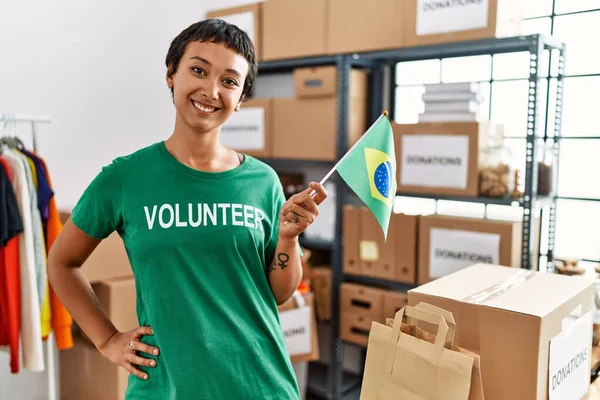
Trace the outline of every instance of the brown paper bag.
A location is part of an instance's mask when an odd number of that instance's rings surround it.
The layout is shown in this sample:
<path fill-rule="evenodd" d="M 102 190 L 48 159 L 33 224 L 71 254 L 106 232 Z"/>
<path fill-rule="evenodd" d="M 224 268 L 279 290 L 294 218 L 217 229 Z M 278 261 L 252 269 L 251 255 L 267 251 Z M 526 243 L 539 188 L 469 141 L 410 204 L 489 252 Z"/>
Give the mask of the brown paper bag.
<path fill-rule="evenodd" d="M 389 400 L 393 399 L 420 400 L 455 400 L 482 399 L 483 397 L 470 397 L 475 359 L 472 355 L 446 348 L 451 345 L 454 329 L 454 321 L 452 316 L 444 310 L 440 313 L 426 305 L 419 307 L 405 307 L 396 314 L 392 326 L 386 326 L 373 322 L 370 334 L 361 395 L 361 400 Z M 437 326 L 436 338 L 415 326 L 419 320 Z M 408 324 L 403 324 L 402 319 L 406 315 L 408 320 Z M 450 322 L 453 329 L 450 329 L 446 319 Z"/>

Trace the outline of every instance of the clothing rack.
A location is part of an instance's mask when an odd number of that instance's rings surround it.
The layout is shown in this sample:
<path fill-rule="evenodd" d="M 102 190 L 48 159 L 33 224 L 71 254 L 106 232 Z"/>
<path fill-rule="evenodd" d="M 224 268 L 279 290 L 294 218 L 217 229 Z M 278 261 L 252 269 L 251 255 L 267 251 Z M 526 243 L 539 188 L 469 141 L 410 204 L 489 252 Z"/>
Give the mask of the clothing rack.
<path fill-rule="evenodd" d="M 32 137 L 33 148 L 33 152 L 37 153 L 38 143 L 37 137 L 38 133 L 38 124 L 43 123 L 51 123 L 52 121 L 51 117 L 46 115 L 40 115 L 36 116 L 24 114 L 0 114 L 0 124 L 10 125 L 11 123 L 16 124 L 30 124 Z M 48 379 L 48 385 L 47 387 L 48 393 L 47 400 L 57 400 L 58 386 L 58 378 L 56 372 L 56 362 L 53 332 L 51 330 L 45 343 L 46 357 L 46 368 Z"/>
<path fill-rule="evenodd" d="M 10 124 L 11 123 L 27 123 L 31 125 L 32 136 L 33 144 L 33 148 L 34 152 L 37 152 L 37 147 L 38 123 L 51 123 L 52 121 L 51 117 L 42 115 L 38 116 L 35 116 L 23 114 L 18 114 L 14 115 L 8 114 L 0 114 L 0 123 Z"/>

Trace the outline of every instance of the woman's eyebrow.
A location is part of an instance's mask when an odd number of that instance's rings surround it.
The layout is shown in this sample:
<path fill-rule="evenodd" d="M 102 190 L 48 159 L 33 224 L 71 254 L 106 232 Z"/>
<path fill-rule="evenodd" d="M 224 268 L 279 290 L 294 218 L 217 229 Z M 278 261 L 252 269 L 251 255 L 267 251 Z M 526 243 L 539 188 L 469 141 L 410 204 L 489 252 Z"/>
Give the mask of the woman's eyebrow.
<path fill-rule="evenodd" d="M 209 66 L 212 66 L 212 64 L 207 60 L 206 59 L 199 56 L 193 56 L 189 58 L 192 59 L 198 60 L 205 64 Z M 242 75 L 237 70 L 233 69 L 226 69 L 226 73 L 227 72 L 231 73 L 241 78 Z"/>

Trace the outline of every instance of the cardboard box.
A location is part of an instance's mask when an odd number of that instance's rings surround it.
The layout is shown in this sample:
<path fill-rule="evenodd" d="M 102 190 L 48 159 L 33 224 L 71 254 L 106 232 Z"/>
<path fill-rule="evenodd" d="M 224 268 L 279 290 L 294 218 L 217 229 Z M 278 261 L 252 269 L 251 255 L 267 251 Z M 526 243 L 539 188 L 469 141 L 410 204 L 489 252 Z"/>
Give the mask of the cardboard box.
<path fill-rule="evenodd" d="M 122 332 L 134 329 L 139 327 L 136 309 L 136 298 L 135 281 L 133 277 L 127 277 L 125 278 L 117 278 L 103 281 L 93 284 L 92 287 L 103 309 L 108 317 L 118 330 Z M 91 342 L 91 341 L 82 331 L 82 337 Z"/>
<path fill-rule="evenodd" d="M 316 310 L 317 319 L 323 321 L 329 321 L 331 318 L 331 306 L 332 276 L 332 271 L 330 266 L 316 266 L 312 268 L 312 277 L 311 286 L 313 287 L 315 296 Z"/>
<path fill-rule="evenodd" d="M 396 276 L 396 229 L 397 225 L 394 220 L 398 214 L 392 214 L 390 220 L 390 225 L 388 231 L 388 240 L 384 242 L 384 236 L 380 226 L 370 210 L 366 207 L 360 207 L 360 231 L 359 254 L 361 266 L 361 274 L 363 275 L 390 280 L 395 280 Z"/>
<path fill-rule="evenodd" d="M 413 284 L 417 283 L 417 255 L 418 249 L 417 245 L 418 227 L 419 216 L 400 214 L 392 214 L 391 223 L 393 230 L 393 237 L 390 235 L 390 240 L 394 243 L 395 249 L 395 275 L 394 280 L 402 283 Z"/>
<path fill-rule="evenodd" d="M 262 55 L 264 61 L 322 55 L 326 55 L 326 16 L 327 0 L 269 0 L 263 4 L 263 46 Z"/>
<path fill-rule="evenodd" d="M 340 317 L 340 339 L 366 347 L 368 344 L 368 339 L 372 322 L 374 321 L 373 317 L 354 314 L 342 311 Z"/>
<path fill-rule="evenodd" d="M 503 128 L 494 124 L 471 122 L 454 122 L 448 123 L 392 124 L 394 133 L 398 175 L 398 192 L 403 193 L 468 196 L 473 197 L 478 197 L 478 168 L 480 151 L 487 146 L 489 136 L 496 136 L 496 131 Z"/>
<path fill-rule="evenodd" d="M 336 66 L 324 66 L 322 67 L 316 67 L 298 68 L 294 70 L 295 94 L 296 98 L 308 98 L 337 97 L 337 79 L 338 75 Z M 349 94 L 350 98 L 365 98 L 367 95 L 367 76 L 362 70 L 352 69 L 350 73 L 350 92 Z"/>
<path fill-rule="evenodd" d="M 123 368 L 114 364 L 99 353 L 97 349 L 90 344 L 78 338 L 74 338 L 74 347 L 68 350 L 59 351 L 60 363 L 60 400 L 123 400 L 128 384 L 129 372 Z"/>
<path fill-rule="evenodd" d="M 402 308 L 406 306 L 408 302 L 408 293 L 401 293 L 388 291 L 384 294 L 383 303 L 383 317 L 381 323 L 386 324 L 386 318 L 394 318 L 395 314 Z"/>
<path fill-rule="evenodd" d="M 518 267 L 521 263 L 521 246 L 522 224 L 518 222 L 436 215 L 429 215 L 420 217 L 419 226 L 419 263 L 418 280 L 420 284 L 425 283 L 477 263 L 483 263 Z"/>
<path fill-rule="evenodd" d="M 592 332 L 591 312 L 594 308 L 594 281 L 581 277 L 571 277 L 504 267 L 478 264 L 409 291 L 409 305 L 413 306 L 423 301 L 452 312 L 456 323 L 456 331 L 454 344 L 480 354 L 483 385 L 485 400 L 582 399 L 589 388 Z M 554 392 L 549 396 L 549 390 Z"/>
<path fill-rule="evenodd" d="M 375 288 L 351 283 L 344 283 L 340 285 L 340 305 L 342 312 L 369 317 L 371 317 L 375 322 L 381 320 L 382 316 L 383 298 L 385 290 Z"/>
<path fill-rule="evenodd" d="M 522 12 L 522 3 L 517 0 L 497 0 L 453 2 L 441 2 L 434 0 L 404 0 L 404 42 L 406 46 L 414 46 L 465 41 L 498 37 L 517 36 L 521 34 Z"/>
<path fill-rule="evenodd" d="M 208 19 L 216 18 L 224 20 L 239 27 L 241 29 L 247 33 L 254 45 L 256 56 L 258 61 L 262 61 L 262 41 L 263 35 L 262 31 L 263 23 L 263 5 L 262 1 L 257 3 L 235 7 L 220 9 L 207 12 L 206 17 Z"/>
<path fill-rule="evenodd" d="M 327 50 L 329 54 L 335 54 L 371 51 L 404 47 L 404 0 L 372 0 L 368 4 L 361 0 L 329 0 L 329 8 L 327 16 Z"/>
<path fill-rule="evenodd" d="M 118 233 L 114 232 L 101 242 L 88 258 L 81 268 L 86 278 L 92 283 L 117 278 L 131 277 L 133 274 L 125 248 L 123 241 Z M 64 224 L 70 217 L 70 212 L 62 211 L 60 214 L 60 219 Z"/>
<path fill-rule="evenodd" d="M 259 98 L 245 101 L 238 112 L 234 112 L 230 118 L 223 126 L 221 130 L 220 140 L 222 144 L 255 157 L 272 157 L 273 153 L 273 132 L 272 99 L 257 99 Z"/>
<path fill-rule="evenodd" d="M 350 205 L 345 205 L 343 209 L 343 236 L 342 240 L 343 250 L 343 271 L 348 274 L 361 275 L 361 264 L 359 256 L 360 224 L 361 208 Z"/>
<path fill-rule="evenodd" d="M 277 98 L 272 101 L 274 106 L 273 143 L 273 149 L 274 157 L 281 158 L 326 161 L 332 161 L 337 160 L 338 114 L 337 98 L 320 98 L 308 99 L 286 98 Z M 345 149 L 350 148 L 362 135 L 366 130 L 366 121 L 367 115 L 366 98 L 356 98 L 350 98 L 348 119 L 349 117 L 348 142 Z"/>

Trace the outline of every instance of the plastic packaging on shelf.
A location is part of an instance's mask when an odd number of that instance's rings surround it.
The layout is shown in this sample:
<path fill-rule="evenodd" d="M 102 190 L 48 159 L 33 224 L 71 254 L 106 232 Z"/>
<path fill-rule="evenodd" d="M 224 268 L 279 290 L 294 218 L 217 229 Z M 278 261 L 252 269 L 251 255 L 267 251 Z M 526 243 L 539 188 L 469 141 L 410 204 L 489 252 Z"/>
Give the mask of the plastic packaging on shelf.
<path fill-rule="evenodd" d="M 512 196 L 515 189 L 515 170 L 511 165 L 511 159 L 512 155 L 510 149 L 505 146 L 490 146 L 483 149 L 480 154 L 479 167 L 479 195 L 485 197 L 502 198 Z"/>

